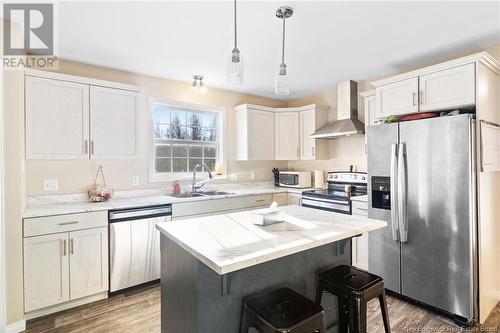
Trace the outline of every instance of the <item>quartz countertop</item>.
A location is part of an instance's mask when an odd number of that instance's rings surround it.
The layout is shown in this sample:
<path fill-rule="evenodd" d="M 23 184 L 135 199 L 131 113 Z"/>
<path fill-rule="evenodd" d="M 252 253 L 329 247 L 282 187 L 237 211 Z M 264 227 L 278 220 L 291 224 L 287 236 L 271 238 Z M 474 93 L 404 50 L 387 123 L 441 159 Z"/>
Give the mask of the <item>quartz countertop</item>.
<path fill-rule="evenodd" d="M 258 210 L 203 217 L 184 220 L 177 222 L 161 223 L 156 226 L 160 232 L 190 253 L 202 262 L 219 274 L 225 274 L 265 262 L 352 237 L 364 233 L 382 228 L 387 226 L 387 222 L 292 205 L 281 207 L 285 214 L 284 222 L 266 226 L 258 226 L 253 224 L 252 214 Z"/>
<path fill-rule="evenodd" d="M 300 193 L 306 189 L 300 189 L 280 187 L 275 187 L 267 183 L 263 184 L 256 184 L 252 183 L 244 184 L 223 184 L 205 188 L 202 190 L 207 190 L 216 189 L 222 191 L 230 192 L 233 194 L 187 198 L 177 198 L 170 195 L 165 191 L 158 190 L 124 191 L 120 192 L 108 202 L 94 203 L 89 202 L 84 194 L 62 195 L 31 197 L 28 200 L 28 204 L 23 214 L 23 218 L 43 217 L 48 216 L 108 210 L 152 206 L 150 205 L 171 204 L 186 202 L 192 202 L 206 200 L 212 200 L 242 196 L 265 194 L 284 193 Z"/>

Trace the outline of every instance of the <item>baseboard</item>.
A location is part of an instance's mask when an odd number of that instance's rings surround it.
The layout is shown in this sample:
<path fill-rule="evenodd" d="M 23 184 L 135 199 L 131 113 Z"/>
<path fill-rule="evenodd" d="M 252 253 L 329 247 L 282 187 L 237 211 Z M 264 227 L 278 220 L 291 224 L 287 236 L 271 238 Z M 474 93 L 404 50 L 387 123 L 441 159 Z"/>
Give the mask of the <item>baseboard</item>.
<path fill-rule="evenodd" d="M 26 328 L 26 320 L 23 320 L 7 325 L 5 333 L 18 333 L 24 331 Z"/>

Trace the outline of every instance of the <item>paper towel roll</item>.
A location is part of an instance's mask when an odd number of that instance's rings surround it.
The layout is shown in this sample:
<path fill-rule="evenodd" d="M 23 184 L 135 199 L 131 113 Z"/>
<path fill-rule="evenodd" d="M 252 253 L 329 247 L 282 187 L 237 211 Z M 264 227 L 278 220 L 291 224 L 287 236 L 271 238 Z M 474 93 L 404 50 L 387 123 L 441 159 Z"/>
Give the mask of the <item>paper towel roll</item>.
<path fill-rule="evenodd" d="M 317 188 L 322 189 L 324 185 L 324 174 L 322 170 L 315 170 L 314 173 L 314 187 Z"/>

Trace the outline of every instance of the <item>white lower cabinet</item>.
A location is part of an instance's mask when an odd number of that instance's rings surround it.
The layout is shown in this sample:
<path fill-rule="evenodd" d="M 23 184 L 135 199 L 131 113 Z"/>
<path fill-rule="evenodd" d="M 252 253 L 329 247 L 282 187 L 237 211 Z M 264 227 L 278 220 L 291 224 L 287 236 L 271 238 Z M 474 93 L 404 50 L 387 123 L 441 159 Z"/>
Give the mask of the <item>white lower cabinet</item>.
<path fill-rule="evenodd" d="M 25 311 L 27 312 L 61 303 L 70 300 L 69 283 L 69 265 L 67 233 L 54 234 L 32 237 L 24 239 L 24 265 Z"/>
<path fill-rule="evenodd" d="M 288 205 L 288 194 L 286 193 L 276 193 L 278 194 L 273 194 L 273 196 L 272 200 L 278 204 L 278 206 L 284 206 Z"/>
<path fill-rule="evenodd" d="M 48 313 L 47 308 L 58 305 L 59 306 L 55 311 L 60 310 L 63 303 L 108 291 L 108 241 L 107 212 L 97 212 L 93 213 L 71 214 L 58 216 L 24 219 L 24 287 L 25 313 L 43 309 Z"/>
<path fill-rule="evenodd" d="M 368 270 L 368 237 L 368 233 L 363 233 L 360 237 L 352 238 L 352 265 L 365 270 Z M 368 203 L 366 202 L 352 201 L 352 216 L 360 216 L 367 217 Z"/>
<path fill-rule="evenodd" d="M 288 193 L 288 205 L 296 205 L 301 206 L 302 204 L 301 194 L 299 193 Z"/>
<path fill-rule="evenodd" d="M 91 295 L 108 290 L 108 232 L 107 227 L 99 228 L 75 231 L 69 233 L 69 245 L 68 250 L 70 258 L 70 298 L 75 299 Z"/>

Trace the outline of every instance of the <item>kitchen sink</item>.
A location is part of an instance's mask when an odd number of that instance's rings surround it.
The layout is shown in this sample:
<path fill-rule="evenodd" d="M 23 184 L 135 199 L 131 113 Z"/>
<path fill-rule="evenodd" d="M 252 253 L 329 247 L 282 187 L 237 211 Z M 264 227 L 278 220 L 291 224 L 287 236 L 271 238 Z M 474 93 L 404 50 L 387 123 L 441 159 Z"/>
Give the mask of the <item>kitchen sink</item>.
<path fill-rule="evenodd" d="M 192 192 L 177 194 L 172 194 L 168 196 L 170 196 L 178 198 L 187 198 L 200 197 L 207 196 L 226 195 L 230 195 L 235 193 L 220 191 L 202 191 L 200 192 Z"/>
<path fill-rule="evenodd" d="M 170 196 L 178 198 L 186 198 L 199 197 L 206 196 L 200 193 L 182 193 L 180 194 L 172 194 L 168 196 Z"/>
<path fill-rule="evenodd" d="M 230 195 L 235 193 L 220 191 L 202 191 L 197 193 L 205 195 L 207 196 L 224 195 Z"/>

